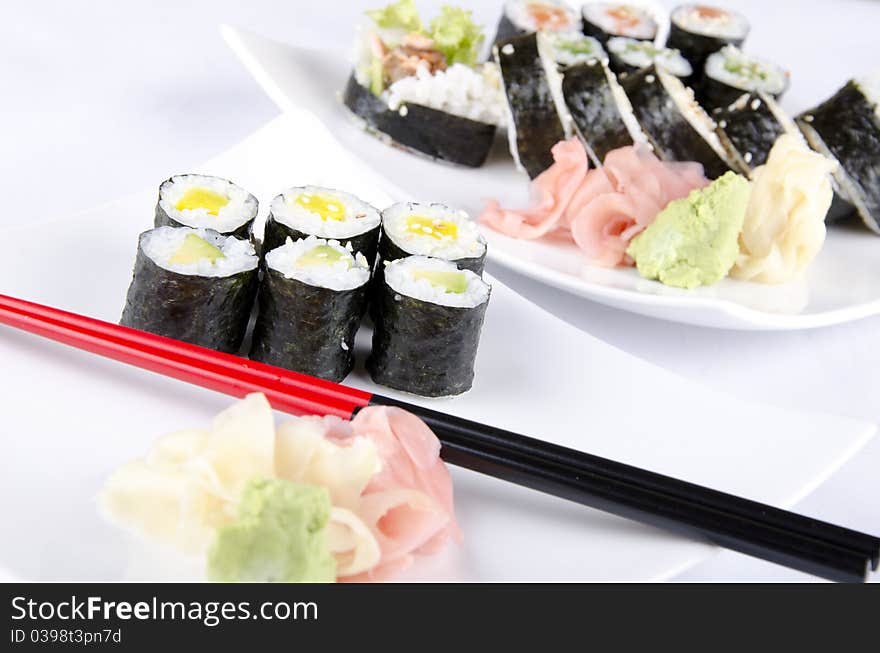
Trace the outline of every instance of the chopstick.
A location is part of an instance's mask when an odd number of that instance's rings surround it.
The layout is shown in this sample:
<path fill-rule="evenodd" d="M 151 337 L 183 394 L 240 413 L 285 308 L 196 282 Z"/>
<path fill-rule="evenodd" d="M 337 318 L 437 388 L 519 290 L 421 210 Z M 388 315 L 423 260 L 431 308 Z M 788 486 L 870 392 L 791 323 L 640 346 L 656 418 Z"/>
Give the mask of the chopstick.
<path fill-rule="evenodd" d="M 296 414 L 332 414 L 348 418 L 367 405 L 399 406 L 422 417 L 442 442 L 442 456 L 447 462 L 645 523 L 709 541 L 732 549 L 836 581 L 863 581 L 869 566 L 875 569 L 880 552 L 880 539 L 720 492 L 563 447 L 392 399 L 245 359 L 14 298 L 0 295 L 0 322 L 85 350 L 236 397 L 262 391 L 275 409 Z"/>

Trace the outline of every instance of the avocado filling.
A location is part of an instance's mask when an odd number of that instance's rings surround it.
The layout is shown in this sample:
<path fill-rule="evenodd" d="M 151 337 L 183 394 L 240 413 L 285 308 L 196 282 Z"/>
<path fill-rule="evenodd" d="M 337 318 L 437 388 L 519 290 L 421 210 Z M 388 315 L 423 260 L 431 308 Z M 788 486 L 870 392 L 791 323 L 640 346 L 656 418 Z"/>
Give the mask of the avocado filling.
<path fill-rule="evenodd" d="M 186 191 L 176 205 L 177 211 L 204 209 L 208 214 L 217 216 L 220 210 L 229 203 L 229 199 L 223 195 L 204 188 L 195 187 Z"/>
<path fill-rule="evenodd" d="M 458 234 L 458 227 L 455 222 L 438 219 L 434 219 L 423 216 L 414 215 L 407 218 L 407 229 L 410 233 L 428 236 L 439 240 L 445 238 L 457 239 Z"/>
<path fill-rule="evenodd" d="M 308 211 L 317 215 L 325 222 L 329 220 L 338 221 L 344 221 L 345 217 L 345 208 L 342 202 L 332 197 L 315 194 L 304 193 L 297 196 L 294 201 L 299 206 Z"/>
<path fill-rule="evenodd" d="M 191 233 L 186 235 L 183 242 L 170 258 L 169 261 L 172 264 L 191 264 L 206 259 L 212 263 L 219 259 L 226 258 L 220 249 L 195 234 Z"/>
<path fill-rule="evenodd" d="M 467 288 L 467 280 L 465 274 L 459 271 L 450 271 L 426 269 L 413 269 L 412 274 L 413 280 L 425 280 L 435 287 L 439 287 L 450 293 L 461 294 L 465 292 Z"/>
<path fill-rule="evenodd" d="M 322 266 L 331 266 L 343 261 L 347 263 L 346 268 L 350 268 L 352 264 L 349 256 L 335 248 L 328 245 L 318 245 L 300 256 L 296 261 L 296 266 L 300 268 Z"/>

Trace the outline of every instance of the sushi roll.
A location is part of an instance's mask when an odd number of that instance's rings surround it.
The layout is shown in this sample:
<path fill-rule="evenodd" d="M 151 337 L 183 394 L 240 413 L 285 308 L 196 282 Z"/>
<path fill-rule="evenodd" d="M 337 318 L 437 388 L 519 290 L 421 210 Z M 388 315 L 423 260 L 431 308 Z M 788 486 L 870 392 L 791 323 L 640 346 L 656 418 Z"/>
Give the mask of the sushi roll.
<path fill-rule="evenodd" d="M 658 25 L 654 17 L 646 8 L 626 4 L 598 2 L 590 2 L 582 6 L 583 33 L 598 39 L 603 44 L 613 37 L 626 37 L 639 40 L 652 41 L 657 37 Z"/>
<path fill-rule="evenodd" d="M 190 227 L 200 229 L 210 229 L 219 233 L 245 239 L 250 237 L 253 224 L 258 212 L 258 202 L 254 196 L 232 182 L 217 177 L 193 174 L 175 175 L 162 183 L 159 189 L 159 198 L 156 206 L 154 226 Z"/>
<path fill-rule="evenodd" d="M 339 241 L 343 246 L 350 247 L 350 251 L 363 254 L 371 265 L 375 260 L 378 243 L 381 218 L 379 212 L 369 204 L 348 193 L 316 186 L 293 187 L 273 198 L 263 237 L 263 251 L 267 252 L 283 245 L 287 239 L 298 240 L 311 236 Z"/>
<path fill-rule="evenodd" d="M 437 160 L 468 167 L 479 167 L 485 162 L 493 143 L 497 125 L 504 119 L 500 80 L 495 65 L 476 62 L 483 42 L 481 28 L 472 21 L 469 11 L 447 7 L 429 23 L 421 20 L 413 3 L 401 1 L 383 9 L 366 12 L 369 22 L 359 30 L 355 51 L 355 65 L 342 94 L 342 102 L 364 129 L 391 145 Z"/>
<path fill-rule="evenodd" d="M 758 92 L 779 99 L 789 85 L 789 74 L 781 67 L 773 63 L 745 54 L 737 46 L 729 45 L 708 57 L 700 84 L 697 88 L 698 99 L 707 110 L 726 106 L 734 102 L 745 92 Z"/>
<path fill-rule="evenodd" d="M 749 32 L 750 27 L 746 18 L 739 14 L 719 7 L 697 4 L 687 4 L 676 7 L 672 12 L 669 36 L 665 47 L 677 49 L 687 58 L 693 68 L 695 78 L 702 75 L 707 58 L 727 45 L 741 46 Z"/>
<path fill-rule="evenodd" d="M 621 77 L 652 65 L 657 65 L 662 67 L 668 72 L 680 78 L 687 79 L 692 76 L 693 70 L 689 62 L 681 54 L 678 50 L 656 46 L 653 42 L 624 37 L 612 37 L 606 44 L 606 48 L 609 54 L 609 65 L 616 74 Z"/>
<path fill-rule="evenodd" d="M 579 32 L 581 27 L 580 20 L 577 14 L 567 3 L 556 0 L 508 0 L 504 5 L 493 43 L 504 41 L 513 37 L 539 31 L 550 32 Z"/>
<path fill-rule="evenodd" d="M 453 263 L 415 255 L 387 264 L 377 302 L 371 353 L 367 361 L 367 368 L 374 382 L 399 390 L 427 397 L 449 396 L 463 393 L 471 388 L 474 376 L 474 365 L 484 318 L 490 295 L 490 286 L 470 270 L 460 270 Z"/>
<path fill-rule="evenodd" d="M 337 241 L 309 237 L 295 241 L 290 240 L 265 254 L 264 273 L 259 292 L 259 311 L 253 334 L 250 357 L 255 360 L 336 382 L 342 381 L 354 367 L 354 338 L 365 307 L 370 270 L 367 260 L 361 253 L 353 254 Z"/>
<path fill-rule="evenodd" d="M 684 85 L 679 78 L 653 65 L 621 80 L 621 84 L 630 100 L 635 115 L 650 144 L 661 159 L 669 161 L 695 161 L 703 164 L 706 176 L 712 180 L 730 170 L 742 172 L 738 154 L 724 147 L 716 132 L 716 124 L 694 99 L 692 90 Z"/>
<path fill-rule="evenodd" d="M 613 149 L 647 141 L 637 122 L 628 98 L 604 60 L 594 60 L 567 68 L 563 73 L 562 94 L 575 131 L 584 143 L 594 163 L 599 166 L 607 154 Z"/>
<path fill-rule="evenodd" d="M 379 251 L 382 262 L 388 262 L 414 255 L 427 256 L 453 262 L 459 269 L 468 269 L 480 276 L 483 272 L 487 248 L 485 239 L 480 233 L 477 225 L 466 212 L 452 209 L 442 204 L 432 203 L 400 202 L 392 205 L 382 212 L 382 232 Z"/>
<path fill-rule="evenodd" d="M 834 176 L 842 196 L 851 203 L 866 226 L 880 235 L 880 79 L 867 80 L 851 80 L 833 96 L 818 106 L 799 115 L 796 120 L 812 148 L 837 161 L 838 165 Z"/>
<path fill-rule="evenodd" d="M 163 226 L 141 233 L 133 275 L 121 320 L 122 325 L 229 353 L 237 353 L 245 336 L 257 286 L 258 258 L 250 242 L 204 229 Z"/>
<path fill-rule="evenodd" d="M 493 49 L 493 55 L 500 68 L 508 111 L 508 129 L 509 147 L 518 169 L 525 171 L 532 180 L 553 164 L 551 148 L 570 134 L 565 123 L 570 122 L 565 107 L 558 101 L 561 85 L 560 76 L 555 62 L 543 47 L 538 32 L 498 42 Z"/>
<path fill-rule="evenodd" d="M 600 59 L 608 58 L 601 44 L 597 39 L 577 33 L 563 32 L 565 33 L 542 33 L 538 36 L 541 41 L 540 46 L 542 51 L 548 51 L 547 55 L 555 61 L 557 69 L 561 72 L 572 66 Z"/>

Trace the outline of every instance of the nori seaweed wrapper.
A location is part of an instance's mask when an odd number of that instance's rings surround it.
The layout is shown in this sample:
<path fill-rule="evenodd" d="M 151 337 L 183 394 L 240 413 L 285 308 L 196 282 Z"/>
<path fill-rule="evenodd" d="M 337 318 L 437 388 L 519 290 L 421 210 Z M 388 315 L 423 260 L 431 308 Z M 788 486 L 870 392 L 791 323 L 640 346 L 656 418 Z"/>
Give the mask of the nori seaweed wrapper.
<path fill-rule="evenodd" d="M 855 81 L 851 80 L 830 98 L 818 106 L 801 114 L 796 120 L 813 148 L 823 153 L 830 153 L 839 163 L 841 168 L 835 176 L 848 200 L 852 202 L 866 226 L 880 235 L 880 118 L 877 114 L 877 106 Z"/>
<path fill-rule="evenodd" d="M 611 150 L 633 144 L 633 140 L 622 117 L 612 90 L 605 64 L 599 60 L 594 60 L 566 68 L 563 73 L 562 90 L 564 99 L 578 133 L 601 162 Z"/>
<path fill-rule="evenodd" d="M 365 306 L 368 282 L 351 290 L 334 290 L 308 284 L 299 280 L 285 277 L 281 272 L 265 266 L 258 296 L 259 312 L 253 333 L 250 357 L 255 360 L 335 382 L 341 382 L 354 368 L 354 340 Z"/>
<path fill-rule="evenodd" d="M 492 43 L 495 44 L 500 41 L 504 41 L 517 36 L 520 36 L 528 32 L 518 27 L 511 21 L 507 15 L 506 10 L 503 10 L 496 29 L 496 33 Z"/>
<path fill-rule="evenodd" d="M 741 38 L 726 38 L 709 36 L 689 31 L 679 26 L 673 20 L 670 25 L 670 29 L 666 44 L 667 48 L 678 49 L 682 55 L 691 63 L 694 72 L 690 79 L 693 84 L 698 82 L 703 78 L 706 59 L 712 54 L 729 44 L 740 47 L 745 39 L 746 34 Z"/>
<path fill-rule="evenodd" d="M 383 282 L 376 298 L 376 309 L 373 315 L 374 327 L 371 353 L 367 360 L 366 366 L 374 382 L 395 389 L 427 397 L 458 395 L 470 389 L 474 379 L 474 365 L 488 300 L 473 308 L 448 307 L 416 299 L 396 292 Z"/>
<path fill-rule="evenodd" d="M 635 116 L 658 156 L 666 161 L 695 161 L 703 164 L 706 176 L 711 179 L 719 177 L 732 168 L 688 121 L 668 93 L 658 76 L 654 65 L 628 76 L 620 81 L 630 100 Z"/>
<path fill-rule="evenodd" d="M 280 222 L 270 213 L 265 225 L 265 229 L 262 244 L 262 251 L 266 253 L 285 244 L 288 237 L 294 241 L 306 238 L 311 235 L 328 240 L 336 240 L 345 248 L 350 244 L 352 253 L 362 253 L 371 267 L 376 259 L 380 225 L 350 238 L 327 238 L 313 234 L 309 234 L 290 227 Z"/>
<path fill-rule="evenodd" d="M 368 130 L 389 137 L 395 145 L 426 155 L 432 158 L 468 167 L 480 167 L 486 161 L 494 140 L 496 126 L 441 111 L 414 103 L 403 103 L 395 110 L 391 110 L 384 100 L 374 95 L 351 75 L 348 80 L 343 95 L 343 102 L 350 111 L 363 120 Z"/>
<path fill-rule="evenodd" d="M 133 276 L 120 322 L 122 325 L 228 353 L 237 353 L 245 335 L 258 284 L 257 268 L 225 277 L 211 277 L 179 274 L 161 267 L 145 254 L 141 245 L 144 235 L 140 236 Z"/>
<path fill-rule="evenodd" d="M 167 214 L 160 202 L 157 200 L 155 212 L 154 227 L 168 226 L 173 227 L 192 227 L 192 225 L 183 224 L 177 221 Z M 256 211 L 254 216 L 235 230 L 226 232 L 215 229 L 217 232 L 227 236 L 232 236 L 244 240 L 251 240 L 253 230 L 253 226 L 257 213 Z M 257 200 L 253 195 L 250 196 L 256 204 Z M 259 206 L 257 202 L 256 206 Z"/>
<path fill-rule="evenodd" d="M 499 42 L 494 49 L 494 57 L 500 69 L 510 114 L 513 124 L 507 126 L 515 135 L 515 142 L 510 143 L 516 150 L 515 156 L 532 179 L 553 164 L 552 147 L 566 137 L 549 84 L 544 66 L 539 54 L 536 32 Z"/>
<path fill-rule="evenodd" d="M 413 252 L 408 252 L 396 244 L 385 232 L 383 226 L 379 247 L 380 264 L 377 268 L 376 273 L 378 274 L 383 266 L 381 262 L 389 262 L 413 255 Z M 451 260 L 459 269 L 467 269 L 481 277 L 484 269 L 487 249 L 485 246 L 482 255 L 474 257 L 462 258 Z"/>
<path fill-rule="evenodd" d="M 700 83 L 695 89 L 695 92 L 700 104 L 710 111 L 720 107 L 726 107 L 737 101 L 742 95 L 748 91 L 728 84 L 714 78 L 705 73 Z M 785 89 L 781 92 L 776 94 L 766 94 L 778 100 L 784 94 Z"/>

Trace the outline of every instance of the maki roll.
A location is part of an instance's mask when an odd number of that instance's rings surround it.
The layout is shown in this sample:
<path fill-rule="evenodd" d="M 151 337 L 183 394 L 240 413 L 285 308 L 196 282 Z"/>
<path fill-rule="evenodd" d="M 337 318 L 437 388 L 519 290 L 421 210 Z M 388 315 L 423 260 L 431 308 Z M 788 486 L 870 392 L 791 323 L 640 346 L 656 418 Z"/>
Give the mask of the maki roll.
<path fill-rule="evenodd" d="M 583 32 L 600 40 L 603 44 L 613 37 L 626 37 L 634 39 L 652 41 L 657 37 L 658 25 L 654 17 L 646 8 L 625 4 L 598 2 L 591 2 L 582 6 Z"/>
<path fill-rule="evenodd" d="M 208 230 L 162 226 L 141 234 L 133 275 L 121 321 L 122 325 L 229 353 L 237 353 L 245 335 L 257 287 L 258 259 L 250 242 Z"/>
<path fill-rule="evenodd" d="M 383 9 L 366 12 L 370 22 L 359 33 L 355 66 L 343 92 L 342 101 L 366 130 L 392 145 L 438 160 L 470 167 L 479 167 L 485 162 L 493 143 L 497 125 L 504 120 L 500 81 L 495 65 L 476 63 L 483 40 L 481 28 L 472 22 L 470 12 L 448 6 L 426 27 L 420 18 L 412 0 L 402 0 Z"/>
<path fill-rule="evenodd" d="M 533 179 L 553 164 L 551 148 L 569 135 L 566 125 L 567 112 L 557 99 L 557 90 L 560 84 L 558 70 L 551 56 L 541 48 L 538 32 L 498 42 L 493 49 L 493 55 L 500 68 L 508 111 L 508 134 L 510 150 L 519 169 L 524 171 Z"/>
<path fill-rule="evenodd" d="M 672 12 L 670 30 L 666 47 L 677 49 L 691 63 L 696 77 L 702 76 L 707 58 L 713 53 L 728 45 L 742 46 L 750 27 L 746 18 L 740 14 L 717 7 L 697 4 L 687 4 L 676 7 Z"/>
<path fill-rule="evenodd" d="M 491 287 L 470 270 L 459 270 L 453 263 L 426 257 L 416 256 L 397 260 L 387 265 L 377 301 L 371 353 L 367 361 L 367 368 L 374 382 L 399 390 L 429 397 L 457 395 L 470 389 L 474 378 L 474 364 Z"/>
<path fill-rule="evenodd" d="M 650 144 L 661 159 L 669 161 L 695 161 L 703 164 L 706 176 L 711 179 L 719 177 L 728 170 L 741 171 L 737 153 L 725 148 L 716 133 L 716 124 L 694 99 L 692 90 L 684 85 L 680 79 L 653 65 L 621 80 L 621 84 L 630 100 L 636 117 Z"/>
<path fill-rule="evenodd" d="M 354 367 L 354 338 L 365 307 L 370 270 L 366 259 L 361 253 L 353 254 L 337 241 L 321 239 L 311 236 L 295 242 L 291 240 L 266 254 L 259 294 L 259 311 L 253 334 L 250 357 L 255 360 L 336 382 L 342 381 Z"/>
<path fill-rule="evenodd" d="M 866 226 L 880 235 L 880 104 L 880 79 L 869 80 L 851 80 L 833 96 L 818 106 L 799 115 L 796 120 L 812 148 L 839 163 L 834 176 L 842 195 L 852 204 Z"/>
<path fill-rule="evenodd" d="M 707 110 L 730 105 L 746 92 L 759 92 L 777 99 L 782 95 L 788 86 L 789 78 L 788 73 L 781 67 L 773 63 L 745 54 L 736 46 L 728 45 L 709 56 L 706 62 L 703 75 L 697 90 L 698 99 Z"/>
<path fill-rule="evenodd" d="M 583 142 L 595 164 L 600 165 L 607 154 L 612 150 L 646 140 L 636 120 L 628 98 L 604 60 L 594 59 L 588 62 L 567 68 L 563 73 L 562 94 L 575 131 Z"/>
<path fill-rule="evenodd" d="M 609 55 L 611 69 L 621 77 L 652 65 L 661 66 L 668 72 L 680 78 L 686 79 L 692 76 L 693 70 L 689 62 L 681 54 L 678 50 L 656 46 L 653 42 L 624 37 L 613 37 L 605 44 Z"/>
<path fill-rule="evenodd" d="M 210 229 L 219 233 L 249 239 L 258 210 L 258 202 L 254 196 L 232 182 L 217 177 L 193 174 L 175 175 L 161 184 L 155 214 L 155 226 L 190 227 L 200 229 Z"/>
<path fill-rule="evenodd" d="M 351 194 L 323 187 L 306 186 L 288 189 L 273 199 L 263 238 L 263 251 L 267 252 L 283 245 L 288 238 L 298 240 L 311 236 L 339 241 L 343 246 L 350 246 L 350 251 L 362 253 L 371 265 L 375 260 L 379 238 L 380 214 L 375 208 Z"/>
<path fill-rule="evenodd" d="M 401 202 L 391 206 L 382 212 L 382 235 L 380 243 L 380 254 L 382 261 L 388 262 L 414 255 L 428 256 L 449 261 L 459 268 L 470 270 L 478 275 L 482 275 L 486 254 L 486 241 L 480 233 L 476 223 L 463 211 L 456 211 L 442 204 Z"/>
<path fill-rule="evenodd" d="M 497 43 L 514 37 L 538 31 L 551 32 L 576 32 L 580 30 L 580 20 L 576 13 L 567 3 L 556 0 L 508 0 L 504 5 L 493 43 Z"/>
<path fill-rule="evenodd" d="M 541 51 L 551 58 L 556 64 L 557 69 L 561 72 L 572 66 L 600 59 L 605 59 L 607 56 L 603 47 L 597 39 L 577 33 L 566 32 L 558 33 L 549 32 L 539 34 Z"/>
<path fill-rule="evenodd" d="M 779 136 L 785 133 L 792 134 L 802 140 L 803 136 L 794 122 L 771 96 L 759 92 L 742 94 L 734 103 L 713 110 L 712 115 L 717 124 L 716 131 L 720 140 L 729 144 L 728 151 L 735 151 L 739 154 L 741 163 L 740 167 L 750 173 L 755 168 L 765 163 L 771 149 Z"/>

